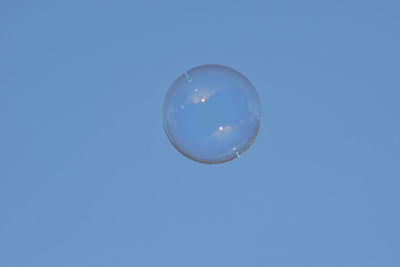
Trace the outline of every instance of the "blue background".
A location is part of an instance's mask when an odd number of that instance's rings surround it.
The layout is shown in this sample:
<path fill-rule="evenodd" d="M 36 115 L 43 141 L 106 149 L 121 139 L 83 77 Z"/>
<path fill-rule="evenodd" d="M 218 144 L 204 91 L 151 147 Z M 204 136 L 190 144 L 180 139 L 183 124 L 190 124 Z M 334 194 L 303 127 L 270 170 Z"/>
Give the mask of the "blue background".
<path fill-rule="evenodd" d="M 400 181 L 400 128 L 399 124 L 400 74 L 400 22 L 398 1 L 325 0 L 209 1 L 4 1 L 0 2 L 0 266 L 150 266 L 193 267 L 212 266 L 400 266 Z M 257 88 L 263 104 L 262 128 L 253 147 L 238 159 L 222 165 L 203 165 L 184 158 L 169 143 L 162 128 L 161 109 L 164 96 L 171 83 L 188 68 L 207 63 L 225 64 L 243 73 Z"/>

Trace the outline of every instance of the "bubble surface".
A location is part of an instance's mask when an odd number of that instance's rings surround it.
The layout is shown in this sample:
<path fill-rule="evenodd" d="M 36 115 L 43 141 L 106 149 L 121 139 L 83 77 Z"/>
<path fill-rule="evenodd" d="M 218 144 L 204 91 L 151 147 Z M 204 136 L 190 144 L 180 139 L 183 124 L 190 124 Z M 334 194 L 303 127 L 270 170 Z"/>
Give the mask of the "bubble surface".
<path fill-rule="evenodd" d="M 165 131 L 170 141 L 177 150 L 187 157 L 198 162 L 213 164 L 229 161 L 238 157 L 251 146 L 257 135 L 260 122 L 261 106 L 257 92 L 249 80 L 240 73 L 228 67 L 220 65 L 202 65 L 189 70 L 178 77 L 169 90 L 164 101 L 163 112 L 163 122 Z"/>

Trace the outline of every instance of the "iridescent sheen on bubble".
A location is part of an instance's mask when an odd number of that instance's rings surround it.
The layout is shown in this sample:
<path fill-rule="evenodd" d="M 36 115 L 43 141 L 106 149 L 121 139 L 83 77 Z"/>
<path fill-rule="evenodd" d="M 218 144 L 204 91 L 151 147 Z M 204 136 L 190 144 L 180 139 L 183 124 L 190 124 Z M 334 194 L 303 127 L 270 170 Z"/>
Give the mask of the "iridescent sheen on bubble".
<path fill-rule="evenodd" d="M 251 146 L 259 130 L 261 107 L 258 95 L 250 81 L 240 73 L 228 67 L 219 65 L 202 65 L 185 72 L 171 85 L 164 102 L 163 117 L 164 129 L 170 141 L 179 152 L 193 160 L 204 163 L 222 163 L 233 159 L 239 156 Z"/>

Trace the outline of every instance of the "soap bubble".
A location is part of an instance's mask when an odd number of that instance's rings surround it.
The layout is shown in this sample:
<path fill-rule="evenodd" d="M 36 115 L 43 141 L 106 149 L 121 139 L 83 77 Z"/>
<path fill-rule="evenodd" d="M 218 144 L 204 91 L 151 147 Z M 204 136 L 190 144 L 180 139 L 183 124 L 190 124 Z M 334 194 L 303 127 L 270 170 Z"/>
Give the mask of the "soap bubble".
<path fill-rule="evenodd" d="M 198 162 L 213 164 L 229 161 L 239 156 L 251 146 L 259 130 L 261 107 L 258 95 L 250 81 L 240 73 L 228 67 L 219 65 L 201 65 L 185 72 L 173 83 L 166 96 L 163 109 L 163 121 L 165 131 L 170 141 L 177 150 L 187 157 Z"/>

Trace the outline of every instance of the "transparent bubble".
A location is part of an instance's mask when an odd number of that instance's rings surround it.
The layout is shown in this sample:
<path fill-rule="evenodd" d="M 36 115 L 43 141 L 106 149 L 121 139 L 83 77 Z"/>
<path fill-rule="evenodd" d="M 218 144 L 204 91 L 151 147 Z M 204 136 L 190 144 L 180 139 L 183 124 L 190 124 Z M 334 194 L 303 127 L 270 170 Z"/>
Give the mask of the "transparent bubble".
<path fill-rule="evenodd" d="M 179 152 L 193 160 L 204 163 L 221 163 L 234 159 L 248 149 L 254 141 L 259 129 L 261 107 L 258 95 L 252 84 L 240 73 L 228 67 L 219 65 L 202 65 L 187 71 L 179 77 L 170 88 L 164 101 L 163 114 L 164 129 L 170 141 Z"/>

